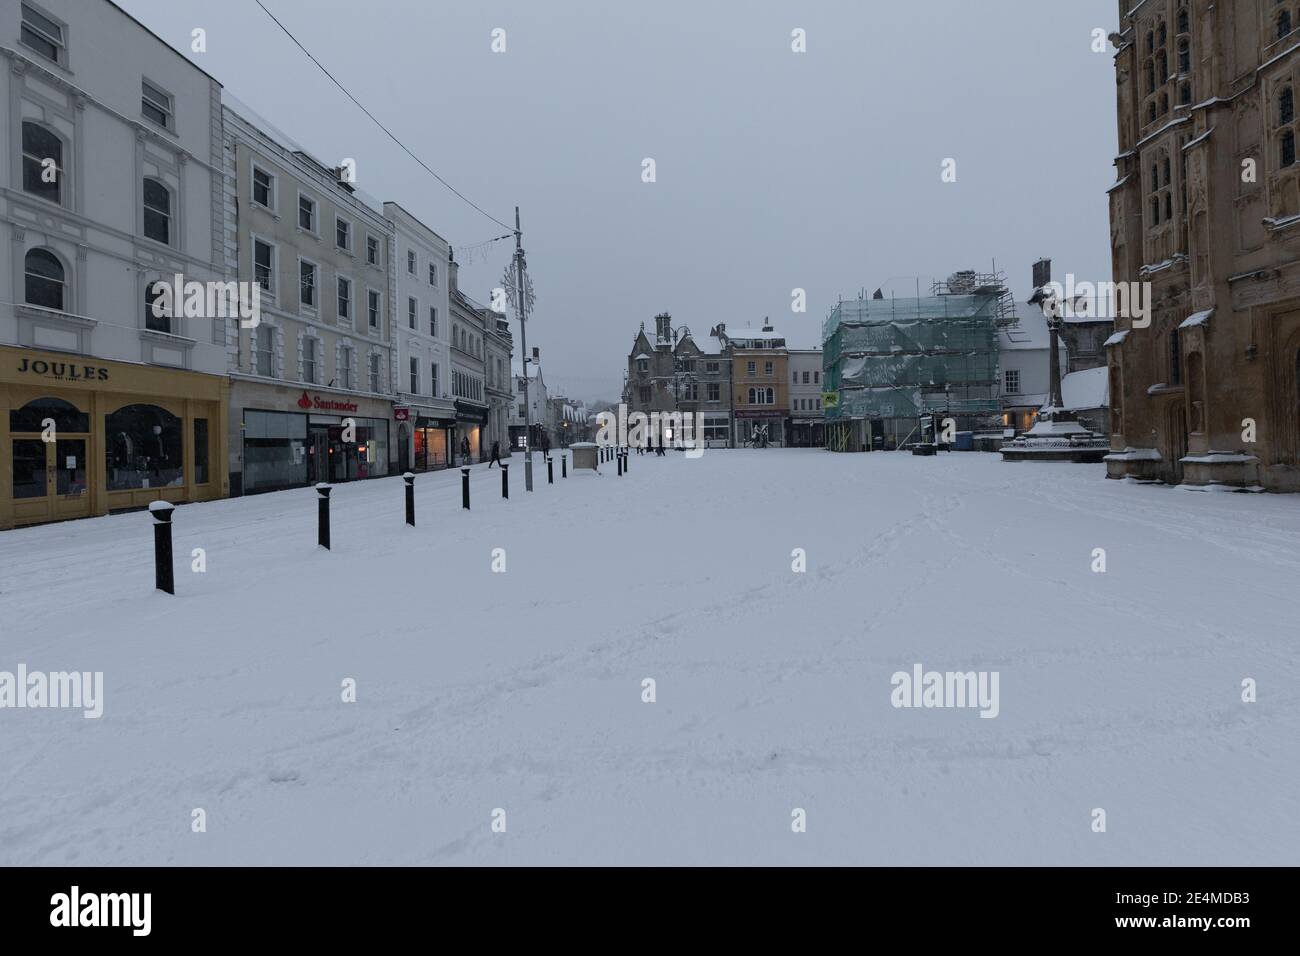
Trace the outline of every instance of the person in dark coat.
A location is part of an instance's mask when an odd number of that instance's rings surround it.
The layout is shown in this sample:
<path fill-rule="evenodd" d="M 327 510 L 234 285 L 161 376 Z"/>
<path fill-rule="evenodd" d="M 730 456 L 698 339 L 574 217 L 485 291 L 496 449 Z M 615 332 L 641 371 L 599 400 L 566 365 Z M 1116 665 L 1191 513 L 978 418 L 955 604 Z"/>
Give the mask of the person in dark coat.
<path fill-rule="evenodd" d="M 491 447 L 491 455 L 488 468 L 490 469 L 494 463 L 500 466 L 501 462 L 500 457 L 499 442 L 494 440 Z"/>
<path fill-rule="evenodd" d="M 463 436 L 461 444 L 461 450 L 462 458 L 465 464 L 470 464 L 470 445 L 468 441 L 468 436 Z"/>

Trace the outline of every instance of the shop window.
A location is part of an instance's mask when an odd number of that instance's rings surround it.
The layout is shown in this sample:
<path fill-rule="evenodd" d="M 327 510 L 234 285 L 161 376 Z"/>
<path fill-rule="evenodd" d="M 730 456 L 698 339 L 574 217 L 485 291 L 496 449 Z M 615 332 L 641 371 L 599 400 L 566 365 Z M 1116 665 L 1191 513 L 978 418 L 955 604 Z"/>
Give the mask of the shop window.
<path fill-rule="evenodd" d="M 22 407 L 10 411 L 10 431 L 16 433 L 31 433 L 42 432 L 46 426 L 42 423 L 47 419 L 52 420 L 57 433 L 86 433 L 90 431 L 89 416 L 67 401 L 52 397 L 44 397 L 33 400 Z"/>
<path fill-rule="evenodd" d="M 44 249 L 32 249 L 25 255 L 25 301 L 29 304 L 62 312 L 65 308 L 66 296 L 65 271 L 62 262 L 51 251 Z"/>
<path fill-rule="evenodd" d="M 166 283 L 159 280 L 147 282 L 145 290 L 145 329 L 163 333 L 173 333 L 173 305 L 169 300 Z"/>
<path fill-rule="evenodd" d="M 170 244 L 172 211 L 171 206 L 171 194 L 165 185 L 157 179 L 147 177 L 143 181 L 143 224 L 145 237 L 164 244 Z"/>
<path fill-rule="evenodd" d="M 206 484 L 209 480 L 209 424 L 207 419 L 197 417 L 193 422 L 194 466 L 195 484 Z"/>
<path fill-rule="evenodd" d="M 63 141 L 50 129 L 36 122 L 24 121 L 22 125 L 23 181 L 23 191 L 57 204 L 62 203 L 62 184 L 64 177 Z"/>
<path fill-rule="evenodd" d="M 263 491 L 305 483 L 307 477 L 306 458 L 307 430 L 307 417 L 302 415 L 248 410 L 244 412 L 243 444 L 244 452 L 243 486 L 245 491 Z"/>
<path fill-rule="evenodd" d="M 17 500 L 46 497 L 47 492 L 46 463 L 46 443 L 39 439 L 15 439 L 11 442 L 12 448 L 12 497 Z"/>
<path fill-rule="evenodd" d="M 134 403 L 105 416 L 107 487 L 110 491 L 178 486 L 183 484 L 182 421 L 160 406 Z"/>

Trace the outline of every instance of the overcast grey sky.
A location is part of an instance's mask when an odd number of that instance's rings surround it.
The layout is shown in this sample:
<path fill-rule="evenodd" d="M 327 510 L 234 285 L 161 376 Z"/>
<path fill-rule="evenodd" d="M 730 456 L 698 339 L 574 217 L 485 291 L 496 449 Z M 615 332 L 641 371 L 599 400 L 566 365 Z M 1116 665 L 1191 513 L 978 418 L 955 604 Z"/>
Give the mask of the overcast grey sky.
<path fill-rule="evenodd" d="M 701 335 L 720 320 L 733 327 L 772 318 L 797 347 L 818 345 L 821 321 L 838 298 L 884 285 L 900 296 L 960 268 L 1004 267 L 1023 303 L 1034 258 L 1051 256 L 1057 278 L 1110 279 L 1106 191 L 1114 179 L 1115 126 L 1113 56 L 1091 52 L 1092 30 L 1116 27 L 1114 0 L 819 0 L 747 2 L 546 0 L 447 3 L 440 0 L 264 0 L 268 8 L 371 110 L 447 181 L 508 223 L 518 203 L 538 304 L 528 329 L 549 384 L 580 398 L 618 398 L 629 347 L 640 322 L 663 310 Z M 396 199 L 460 249 L 504 231 L 453 196 L 378 131 L 250 0 L 117 0 L 121 5 L 323 161 L 357 158 L 359 186 L 380 200 Z M 501 241 L 488 260 L 462 266 L 461 287 L 482 302 L 497 283 L 513 246 Z M 190 30 L 207 29 L 207 53 L 189 54 Z M 807 289 L 808 312 L 791 313 L 791 289 Z M 490 51 L 491 31 L 506 30 L 507 53 Z M 957 182 L 941 183 L 941 162 L 957 160 Z M 806 30 L 807 53 L 790 51 L 794 28 Z M 642 159 L 656 160 L 657 182 L 642 183 Z"/>

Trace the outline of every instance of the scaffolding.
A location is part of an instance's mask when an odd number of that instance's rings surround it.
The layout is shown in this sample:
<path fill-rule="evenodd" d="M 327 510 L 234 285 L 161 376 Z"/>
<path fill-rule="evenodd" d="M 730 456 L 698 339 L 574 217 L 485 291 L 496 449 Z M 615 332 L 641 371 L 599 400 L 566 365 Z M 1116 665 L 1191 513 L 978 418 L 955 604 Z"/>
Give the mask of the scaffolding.
<path fill-rule="evenodd" d="M 930 296 L 841 300 L 822 325 L 826 391 L 837 393 L 838 401 L 826 404 L 827 425 L 837 422 L 851 426 L 837 428 L 835 446 L 842 450 L 877 445 L 885 434 L 909 433 L 923 414 L 940 413 L 957 418 L 959 428 L 981 428 L 999 414 L 999 330 L 1017 323 L 1014 301 L 1003 274 L 966 271 L 932 284 Z"/>

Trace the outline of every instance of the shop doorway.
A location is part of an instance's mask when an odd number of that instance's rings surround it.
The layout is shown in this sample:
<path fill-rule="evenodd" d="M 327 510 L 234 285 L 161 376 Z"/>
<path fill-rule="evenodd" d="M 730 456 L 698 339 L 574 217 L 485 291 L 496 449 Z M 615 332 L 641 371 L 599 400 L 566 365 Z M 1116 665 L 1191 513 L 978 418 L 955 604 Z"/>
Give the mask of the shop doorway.
<path fill-rule="evenodd" d="M 10 413 L 12 465 L 12 491 L 15 523 L 22 524 L 86 517 L 91 514 L 91 498 L 88 485 L 90 472 L 87 453 L 90 446 L 89 417 L 69 402 L 53 398 L 42 398 Z"/>
<path fill-rule="evenodd" d="M 309 458 L 308 477 L 310 483 L 333 483 L 336 479 L 336 467 L 333 460 L 337 452 L 331 440 L 328 427 L 312 425 L 309 431 L 308 454 Z"/>
<path fill-rule="evenodd" d="M 47 442 L 38 437 L 12 438 L 13 492 L 17 520 L 37 522 L 85 517 L 90 515 L 90 499 L 87 483 L 88 470 L 86 456 L 89 436 L 60 438 Z"/>

